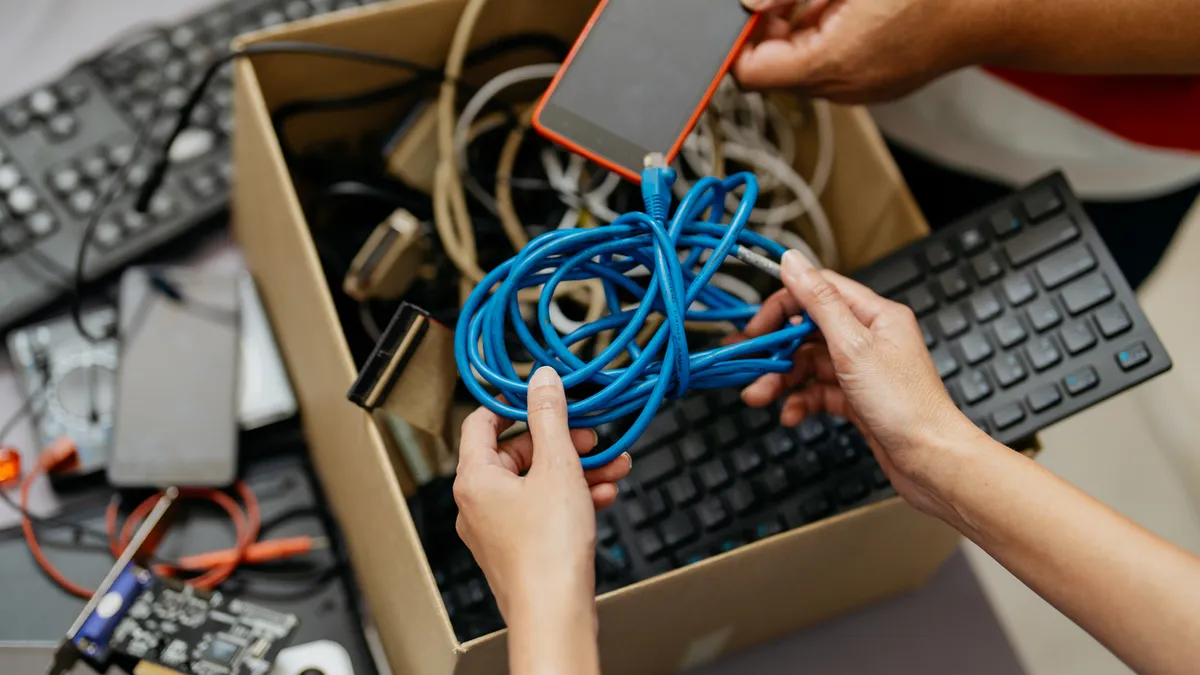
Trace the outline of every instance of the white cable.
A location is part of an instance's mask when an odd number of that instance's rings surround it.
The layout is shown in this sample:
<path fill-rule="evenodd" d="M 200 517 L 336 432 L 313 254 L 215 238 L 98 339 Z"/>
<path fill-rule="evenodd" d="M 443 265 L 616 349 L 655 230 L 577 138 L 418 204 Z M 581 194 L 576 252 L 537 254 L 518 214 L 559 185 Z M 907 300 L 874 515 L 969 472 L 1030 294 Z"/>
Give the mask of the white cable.
<path fill-rule="evenodd" d="M 498 212 L 493 196 L 478 183 L 467 169 L 468 161 L 469 131 L 475 119 L 489 102 L 506 88 L 531 81 L 552 79 L 561 67 L 558 63 L 543 63 L 520 67 L 504 72 L 485 83 L 467 103 L 457 121 L 454 131 L 454 154 L 457 164 L 456 168 L 468 190 L 494 215 Z"/>

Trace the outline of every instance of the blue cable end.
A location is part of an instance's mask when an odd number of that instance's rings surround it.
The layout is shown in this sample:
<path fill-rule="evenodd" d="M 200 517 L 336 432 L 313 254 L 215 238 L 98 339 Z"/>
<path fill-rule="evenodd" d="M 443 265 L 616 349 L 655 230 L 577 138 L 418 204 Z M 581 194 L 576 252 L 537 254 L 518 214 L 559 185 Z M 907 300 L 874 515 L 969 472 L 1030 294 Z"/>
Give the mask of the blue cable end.
<path fill-rule="evenodd" d="M 676 172 L 666 164 L 665 157 L 660 153 L 651 153 L 645 157 L 641 183 L 643 199 L 647 214 L 660 223 L 665 223 L 669 213 L 672 196 L 671 188 L 676 179 Z"/>

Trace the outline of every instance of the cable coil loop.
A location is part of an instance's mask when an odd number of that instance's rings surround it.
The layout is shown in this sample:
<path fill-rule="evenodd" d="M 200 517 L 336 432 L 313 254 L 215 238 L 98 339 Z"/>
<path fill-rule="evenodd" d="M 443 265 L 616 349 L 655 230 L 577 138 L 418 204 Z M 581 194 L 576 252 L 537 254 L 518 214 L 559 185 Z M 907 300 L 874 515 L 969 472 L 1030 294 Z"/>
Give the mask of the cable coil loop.
<path fill-rule="evenodd" d="M 708 177 L 695 183 L 668 221 L 673 170 L 653 167 L 644 171 L 642 185 L 647 211 L 623 214 L 610 225 L 591 229 L 552 230 L 532 240 L 520 253 L 485 276 L 465 302 L 456 330 L 455 353 L 462 380 L 478 401 L 499 415 L 526 422 L 528 382 L 516 374 L 505 338 L 513 334 L 539 367 L 549 365 L 559 373 L 568 392 L 582 384 L 593 385 L 588 395 L 567 405 L 571 428 L 592 428 L 637 413 L 636 421 L 613 445 L 582 459 L 584 469 L 604 466 L 633 446 L 667 398 L 681 398 L 688 390 L 742 387 L 766 373 L 787 373 L 792 367 L 792 354 L 815 328 L 809 319 L 764 336 L 694 353 L 689 352 L 685 322 L 729 322 L 740 329 L 760 309 L 709 283 L 723 261 L 737 253 L 738 247 L 755 247 L 778 259 L 785 251 L 782 246 L 745 228 L 759 191 L 756 178 L 743 172 L 722 180 Z M 561 336 L 551 324 L 550 303 L 556 287 L 566 281 L 600 279 L 610 314 Z M 605 331 L 618 333 L 611 343 L 587 362 L 571 352 L 569 346 Z M 541 286 L 536 337 L 522 317 L 518 291 Z M 666 319 L 643 348 L 633 339 L 654 312 Z M 726 195 L 744 185 L 745 191 L 729 225 L 721 224 Z M 632 278 L 626 274 L 642 265 L 653 273 L 648 277 Z M 625 351 L 631 360 L 626 367 L 608 367 Z M 498 390 L 503 399 L 491 395 L 479 379 Z M 699 260 L 711 250 L 702 266 Z"/>

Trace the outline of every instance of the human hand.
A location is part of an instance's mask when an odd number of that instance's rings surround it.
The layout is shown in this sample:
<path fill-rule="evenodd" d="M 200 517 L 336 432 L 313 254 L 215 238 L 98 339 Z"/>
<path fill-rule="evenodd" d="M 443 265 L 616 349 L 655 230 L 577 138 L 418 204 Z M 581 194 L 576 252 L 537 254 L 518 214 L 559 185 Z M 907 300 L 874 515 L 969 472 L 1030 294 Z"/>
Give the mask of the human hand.
<path fill-rule="evenodd" d="M 742 85 L 752 89 L 796 88 L 807 95 L 843 103 L 867 103 L 895 99 L 952 70 L 984 61 L 1003 44 L 1005 12 L 1004 3 L 975 0 L 948 2 L 926 0 L 742 0 L 747 9 L 764 12 L 757 35 L 737 59 L 733 72 Z"/>
<path fill-rule="evenodd" d="M 557 373 L 545 366 L 531 378 L 528 399 L 528 419 L 531 432 L 500 443 L 496 439 L 512 423 L 482 407 L 470 415 L 463 424 L 454 496 L 460 510 L 456 529 L 482 568 L 504 616 L 510 625 L 523 613 L 543 611 L 532 604 L 540 601 L 591 604 L 594 593 L 595 510 L 610 506 L 617 497 L 616 483 L 627 475 L 632 465 L 628 453 L 607 465 L 584 473 L 578 456 L 590 452 L 597 442 L 595 431 L 568 428 L 565 392 Z"/>
<path fill-rule="evenodd" d="M 744 389 L 742 397 L 750 406 L 761 407 L 786 396 L 780 423 L 793 427 L 812 414 L 824 412 L 849 418 L 859 426 L 898 492 L 919 509 L 947 519 L 953 516 L 930 483 L 930 469 L 947 466 L 945 453 L 984 437 L 981 431 L 956 409 L 936 371 L 912 311 L 905 306 L 880 297 L 861 284 L 830 271 L 817 270 L 802 254 L 791 250 L 783 257 L 782 276 L 786 288 L 772 295 L 745 328 L 744 337 L 756 337 L 775 331 L 804 310 L 821 330 L 794 354 L 795 369 L 786 374 L 767 374 Z"/>

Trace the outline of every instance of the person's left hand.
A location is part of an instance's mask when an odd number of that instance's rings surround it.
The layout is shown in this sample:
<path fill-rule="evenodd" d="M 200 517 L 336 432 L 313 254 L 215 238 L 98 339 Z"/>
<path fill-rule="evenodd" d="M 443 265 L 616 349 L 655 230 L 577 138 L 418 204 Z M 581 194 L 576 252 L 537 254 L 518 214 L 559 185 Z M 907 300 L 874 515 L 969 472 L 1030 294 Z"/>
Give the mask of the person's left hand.
<path fill-rule="evenodd" d="M 459 510 L 457 530 L 483 570 L 504 617 L 510 625 L 522 613 L 548 610 L 529 606 L 536 602 L 590 602 L 594 596 L 595 510 L 609 506 L 617 499 L 617 483 L 629 473 L 632 459 L 626 453 L 608 465 L 584 473 L 578 456 L 590 452 L 597 442 L 594 431 L 568 428 L 565 392 L 558 374 L 546 366 L 535 373 L 529 382 L 528 419 L 531 432 L 500 443 L 497 436 L 512 424 L 483 407 L 473 413 L 463 424 L 454 494 Z"/>

